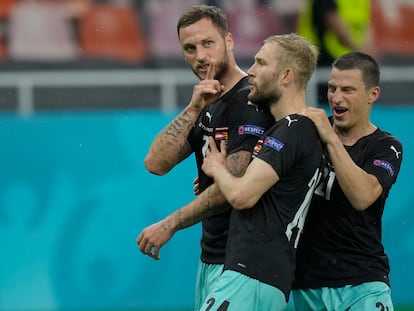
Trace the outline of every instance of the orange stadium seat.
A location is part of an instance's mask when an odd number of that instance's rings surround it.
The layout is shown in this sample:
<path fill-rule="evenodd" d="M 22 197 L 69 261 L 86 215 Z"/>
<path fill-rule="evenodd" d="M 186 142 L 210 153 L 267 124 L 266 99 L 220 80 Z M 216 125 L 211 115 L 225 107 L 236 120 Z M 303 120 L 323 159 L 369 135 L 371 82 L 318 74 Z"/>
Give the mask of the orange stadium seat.
<path fill-rule="evenodd" d="M 398 17 L 396 20 L 392 20 L 385 14 L 384 9 L 378 1 L 372 1 L 371 4 L 372 15 L 371 22 L 371 26 L 373 37 L 373 47 L 377 52 L 385 54 L 406 55 L 414 56 L 414 6 L 408 5 L 398 4 Z"/>
<path fill-rule="evenodd" d="M 396 43 L 398 47 L 398 51 L 402 54 L 407 55 L 414 56 L 414 5 L 404 4 L 399 5 L 399 21 L 400 19 L 399 27 L 397 31 L 397 41 Z"/>
<path fill-rule="evenodd" d="M 5 38 L 7 35 L 7 31 L 5 30 L 7 27 L 6 25 L 12 11 L 18 0 L 0 0 L 0 26 L 3 30 L 0 30 L 0 60 L 1 60 L 5 59 L 7 55 L 7 51 Z"/>
<path fill-rule="evenodd" d="M 140 62 L 146 60 L 148 55 L 148 48 L 146 40 L 140 26 L 138 16 L 132 8 L 127 6 L 120 6 L 112 5 L 98 4 L 93 6 L 80 18 L 79 25 L 79 42 L 82 54 L 88 57 L 95 57 L 107 59 L 112 59 L 125 62 Z"/>
<path fill-rule="evenodd" d="M 0 60 L 2 60 L 6 58 L 7 54 L 6 47 L 4 43 L 4 41 L 0 36 Z"/>
<path fill-rule="evenodd" d="M 18 0 L 0 0 L 0 19 L 7 19 L 9 16 L 12 10 L 16 4 Z"/>

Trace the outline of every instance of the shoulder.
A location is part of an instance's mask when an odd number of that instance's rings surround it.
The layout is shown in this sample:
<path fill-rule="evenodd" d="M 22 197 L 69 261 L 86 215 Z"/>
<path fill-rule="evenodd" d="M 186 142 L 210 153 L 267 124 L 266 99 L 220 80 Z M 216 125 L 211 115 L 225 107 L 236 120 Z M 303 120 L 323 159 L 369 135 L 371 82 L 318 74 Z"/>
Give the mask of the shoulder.
<path fill-rule="evenodd" d="M 391 134 L 378 128 L 378 129 L 371 134 L 361 139 L 358 143 L 358 148 L 364 150 L 368 153 L 378 153 L 378 152 L 382 153 L 383 150 L 387 150 L 391 149 L 392 150 L 396 149 L 401 152 L 403 147 L 401 142 L 398 138 Z"/>
<path fill-rule="evenodd" d="M 377 140 L 381 143 L 392 143 L 402 146 L 402 144 L 400 140 L 397 137 L 390 133 L 386 131 L 382 131 L 379 127 L 375 133 L 377 134 Z"/>
<path fill-rule="evenodd" d="M 302 115 L 296 114 L 292 114 L 286 116 L 275 123 L 268 131 L 269 135 L 274 135 L 277 137 L 285 137 L 288 141 L 292 143 L 297 142 L 305 143 L 319 139 L 319 135 L 315 126 L 311 119 Z"/>
<path fill-rule="evenodd" d="M 314 125 L 313 121 L 309 118 L 305 116 L 298 114 L 291 114 L 286 116 L 282 119 L 279 122 L 285 126 L 283 127 L 290 128 L 293 130 L 314 129 L 316 132 L 316 128 Z"/>

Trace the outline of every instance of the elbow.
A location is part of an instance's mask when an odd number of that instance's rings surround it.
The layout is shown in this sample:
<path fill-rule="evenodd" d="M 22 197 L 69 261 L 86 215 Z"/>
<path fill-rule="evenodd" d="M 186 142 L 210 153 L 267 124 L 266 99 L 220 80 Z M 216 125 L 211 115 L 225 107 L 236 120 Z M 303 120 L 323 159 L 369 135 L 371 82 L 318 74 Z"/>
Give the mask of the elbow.
<path fill-rule="evenodd" d="M 232 207 L 236 210 L 243 210 L 252 208 L 256 202 L 250 198 L 248 198 L 238 191 L 234 193 L 228 198 L 228 201 Z"/>
<path fill-rule="evenodd" d="M 156 161 L 152 158 L 147 156 L 144 160 L 144 165 L 147 170 L 152 174 L 160 176 L 162 176 L 168 173 L 169 171 L 169 169 L 165 169 Z"/>
<path fill-rule="evenodd" d="M 365 210 L 371 206 L 375 201 L 375 200 L 370 199 L 366 198 L 366 199 L 355 200 L 351 202 L 353 207 L 356 211 L 361 212 Z"/>
<path fill-rule="evenodd" d="M 370 206 L 365 205 L 367 204 L 357 203 L 353 203 L 352 205 L 355 210 L 359 212 L 361 212 L 368 208 Z"/>
<path fill-rule="evenodd" d="M 366 191 L 361 195 L 357 197 L 350 199 L 350 201 L 352 205 L 355 210 L 361 212 L 365 210 L 374 204 L 380 197 L 382 193 L 382 188 L 378 183 L 378 187 L 373 186 L 372 191 Z"/>

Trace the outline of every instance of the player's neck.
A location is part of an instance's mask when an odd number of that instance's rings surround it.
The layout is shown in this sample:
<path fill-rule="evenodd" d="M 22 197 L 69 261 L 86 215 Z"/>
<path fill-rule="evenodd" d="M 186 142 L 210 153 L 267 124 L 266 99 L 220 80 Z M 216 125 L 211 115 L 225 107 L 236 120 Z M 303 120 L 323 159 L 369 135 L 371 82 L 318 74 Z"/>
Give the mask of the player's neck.
<path fill-rule="evenodd" d="M 373 133 L 377 128 L 376 126 L 369 122 L 361 125 L 357 125 L 349 128 L 345 128 L 334 126 L 335 131 L 343 144 L 347 146 L 351 146 L 355 144 L 358 140 Z"/>
<path fill-rule="evenodd" d="M 304 112 L 307 106 L 306 103 L 305 92 L 299 91 L 299 92 L 295 90 L 295 92 L 284 92 L 278 101 L 274 103 L 270 106 L 270 110 L 272 114 L 276 121 L 277 121 L 289 115 Z"/>
<path fill-rule="evenodd" d="M 224 94 L 226 93 L 234 87 L 243 77 L 247 76 L 247 74 L 243 71 L 236 65 L 229 67 L 228 71 L 224 77 L 220 80 L 221 85 L 223 85 L 224 89 L 222 93 Z"/>

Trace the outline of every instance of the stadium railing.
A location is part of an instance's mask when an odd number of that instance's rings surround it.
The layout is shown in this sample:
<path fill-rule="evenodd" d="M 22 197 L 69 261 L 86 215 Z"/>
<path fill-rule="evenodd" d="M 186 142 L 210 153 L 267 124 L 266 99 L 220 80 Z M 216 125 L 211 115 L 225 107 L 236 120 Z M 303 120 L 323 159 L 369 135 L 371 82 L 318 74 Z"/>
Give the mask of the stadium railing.
<path fill-rule="evenodd" d="M 191 70 L 184 69 L 132 69 L 82 70 L 52 71 L 17 71 L 3 72 L 0 76 L 0 107 L 10 107 L 7 110 L 17 112 L 20 116 L 28 117 L 37 110 L 37 102 L 41 100 L 41 96 L 35 95 L 38 90 L 49 90 L 49 96 L 54 88 L 63 91 L 59 96 L 72 96 L 72 100 L 65 107 L 49 105 L 47 109 L 73 109 L 73 104 L 77 99 L 75 95 L 79 89 L 93 89 L 87 100 L 91 102 L 100 100 L 93 97 L 104 90 L 109 93 L 110 88 L 118 88 L 139 89 L 139 94 L 135 94 L 135 99 L 126 92 L 118 92 L 120 97 L 132 97 L 128 100 L 135 102 L 126 106 L 132 108 L 146 108 L 159 109 L 165 112 L 170 112 L 187 103 L 190 97 L 180 100 L 184 92 L 191 94 L 193 85 L 198 82 Z M 386 104 L 414 104 L 414 66 L 383 66 L 381 70 L 381 78 L 382 92 L 379 103 Z M 327 83 L 329 69 L 318 69 L 313 75 L 308 87 L 307 99 L 309 104 L 313 106 L 317 105 L 317 83 Z M 111 99 L 115 104 L 111 107 L 117 108 L 116 102 L 124 100 L 115 97 Z M 16 96 L 1 96 L 2 92 L 13 92 Z M 99 109 L 101 105 L 98 103 L 91 106 L 95 109 Z M 150 87 L 153 92 L 146 92 Z M 147 106 L 139 104 L 144 101 Z"/>

